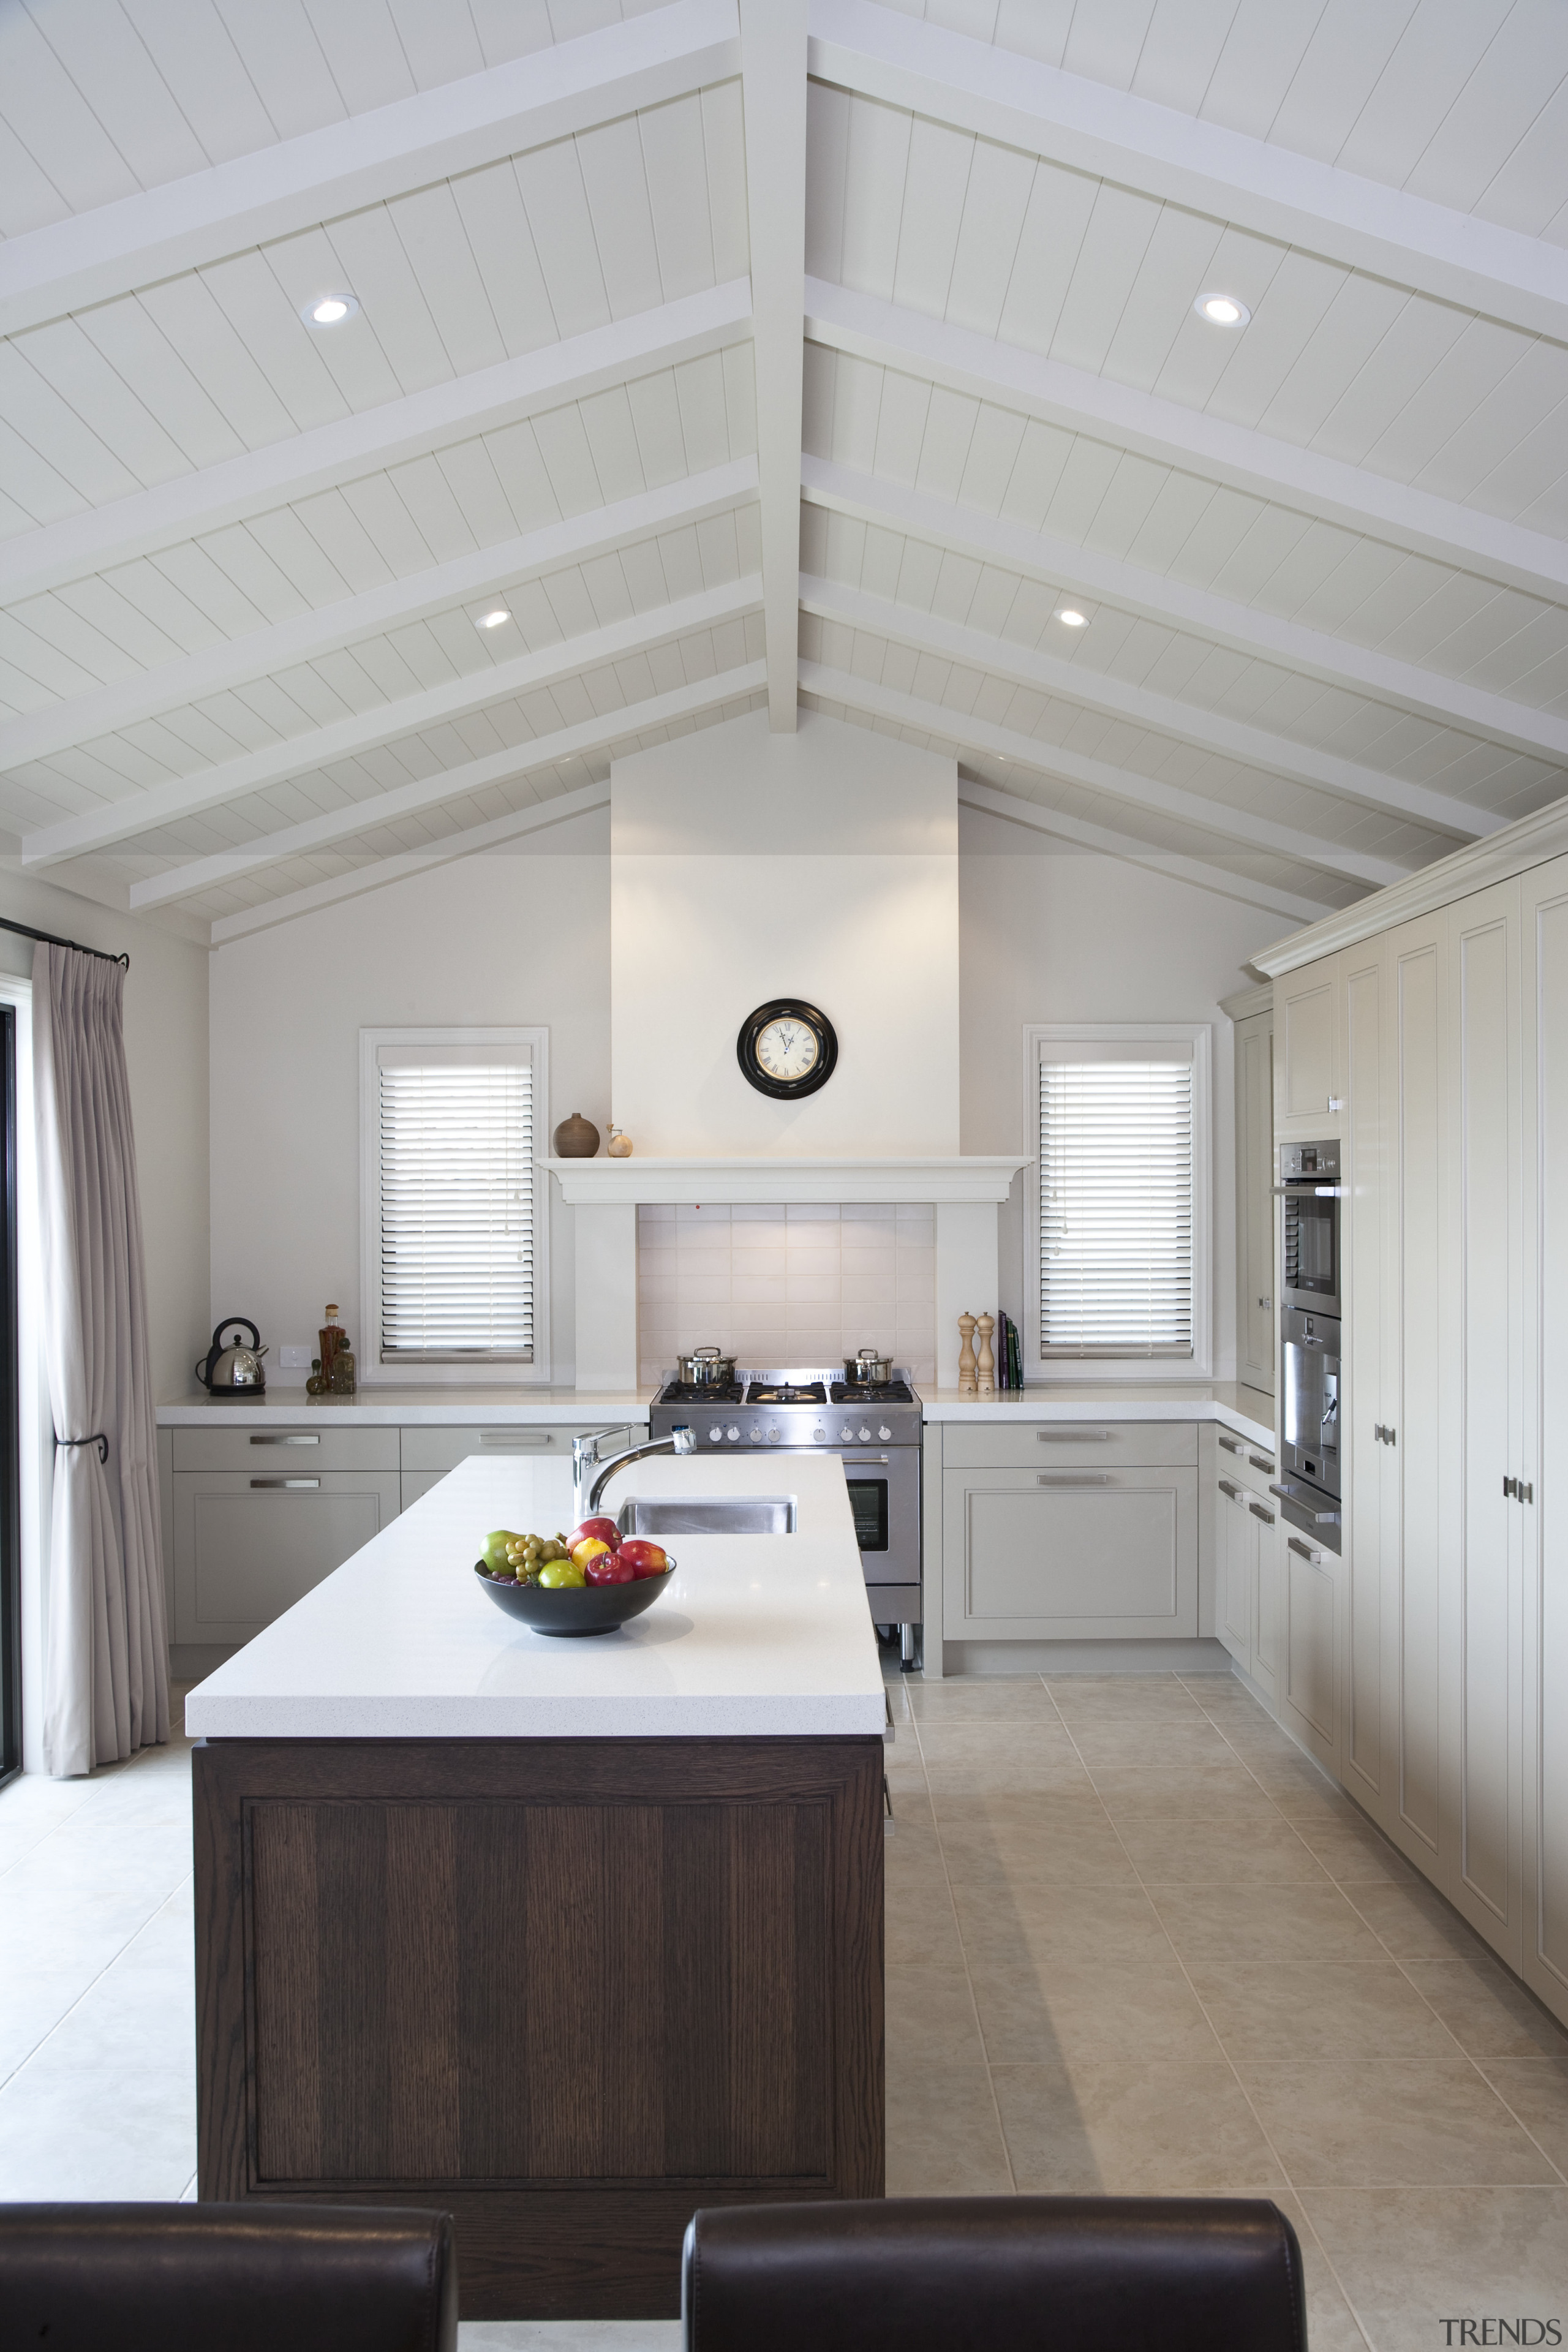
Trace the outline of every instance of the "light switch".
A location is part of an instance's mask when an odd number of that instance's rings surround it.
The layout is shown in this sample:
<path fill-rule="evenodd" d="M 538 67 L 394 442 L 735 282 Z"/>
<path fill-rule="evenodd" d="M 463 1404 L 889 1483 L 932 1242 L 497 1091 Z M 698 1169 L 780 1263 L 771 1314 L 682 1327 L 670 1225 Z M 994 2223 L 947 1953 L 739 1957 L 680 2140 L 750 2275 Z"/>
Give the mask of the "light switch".
<path fill-rule="evenodd" d="M 279 1349 L 279 1370 L 298 1370 L 309 1371 L 316 1351 L 308 1344 L 302 1345 L 283 1345 Z"/>

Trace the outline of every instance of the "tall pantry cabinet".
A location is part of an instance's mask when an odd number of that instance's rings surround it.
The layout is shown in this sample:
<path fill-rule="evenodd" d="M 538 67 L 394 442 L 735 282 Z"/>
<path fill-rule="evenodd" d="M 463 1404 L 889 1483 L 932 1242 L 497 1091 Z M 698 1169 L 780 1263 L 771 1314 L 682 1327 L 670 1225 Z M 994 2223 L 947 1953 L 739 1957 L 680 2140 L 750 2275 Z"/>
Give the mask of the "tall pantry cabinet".
<path fill-rule="evenodd" d="M 1549 2005 L 1568 2018 L 1568 855 L 1536 864 L 1543 821 L 1526 820 L 1524 855 L 1510 860 L 1504 834 L 1387 894 L 1389 914 L 1424 895 L 1427 906 L 1406 921 L 1373 930 L 1378 901 L 1363 905 L 1368 934 L 1277 978 L 1277 1021 L 1288 1044 L 1293 999 L 1327 1112 L 1321 1132 L 1341 1138 L 1344 1191 L 1343 1549 L 1335 1569 L 1339 1775 L 1361 1804 Z M 1275 1105 L 1286 1136 L 1306 1133 L 1307 1082 L 1292 1114 L 1287 1066 Z M 1334 1013 L 1331 1048 L 1321 1034 L 1325 1005 Z"/>

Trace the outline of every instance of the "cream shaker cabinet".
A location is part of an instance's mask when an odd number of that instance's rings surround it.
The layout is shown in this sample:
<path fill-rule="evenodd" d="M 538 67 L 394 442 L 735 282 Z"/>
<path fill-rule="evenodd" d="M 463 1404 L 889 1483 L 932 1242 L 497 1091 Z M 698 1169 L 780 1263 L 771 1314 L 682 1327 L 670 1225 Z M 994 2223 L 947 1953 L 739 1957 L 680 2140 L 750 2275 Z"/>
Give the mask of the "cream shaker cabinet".
<path fill-rule="evenodd" d="M 1252 1444 L 1222 1430 L 1216 1435 L 1215 1507 L 1213 1514 L 1215 1601 L 1215 1632 L 1277 1711 L 1284 1681 L 1288 1598 L 1284 1543 L 1287 1532 L 1268 1487 L 1276 1474 L 1276 1462 Z"/>
<path fill-rule="evenodd" d="M 1341 1055 L 1341 973 L 1339 958 L 1328 956 L 1287 973 L 1276 982 L 1273 1012 L 1276 1140 L 1309 1139 L 1335 1134 L 1342 1098 Z"/>

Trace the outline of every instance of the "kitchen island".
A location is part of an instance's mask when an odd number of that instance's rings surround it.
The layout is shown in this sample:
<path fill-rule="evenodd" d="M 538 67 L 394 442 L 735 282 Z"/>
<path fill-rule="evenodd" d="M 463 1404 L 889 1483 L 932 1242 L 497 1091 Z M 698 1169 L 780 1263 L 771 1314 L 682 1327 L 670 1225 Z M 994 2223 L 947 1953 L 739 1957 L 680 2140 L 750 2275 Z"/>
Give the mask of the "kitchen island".
<path fill-rule="evenodd" d="M 697 2204 L 880 2194 L 883 2172 L 881 1920 L 883 1688 L 847 1495 L 837 1462 L 748 1456 L 718 1463 L 656 1457 L 620 1473 L 605 1496 L 789 1496 L 796 1507 L 794 1534 L 670 1538 L 679 1563 L 668 1591 L 621 1632 L 580 1641 L 538 1635 L 500 1611 L 472 1573 L 486 1530 L 570 1526 L 569 1471 L 552 1460 L 468 1460 L 189 1696 L 195 1750 L 199 2183 L 201 2198 L 437 2204 L 457 2216 L 465 2317 L 673 2316 L 681 2233 Z"/>

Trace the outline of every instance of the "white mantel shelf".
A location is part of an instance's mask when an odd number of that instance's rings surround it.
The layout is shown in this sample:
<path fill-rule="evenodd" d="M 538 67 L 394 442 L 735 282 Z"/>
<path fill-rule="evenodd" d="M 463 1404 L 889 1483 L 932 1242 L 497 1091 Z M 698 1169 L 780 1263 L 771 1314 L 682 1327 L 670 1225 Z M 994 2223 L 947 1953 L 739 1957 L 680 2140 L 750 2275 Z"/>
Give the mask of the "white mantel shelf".
<path fill-rule="evenodd" d="M 1029 1163 L 1026 1159 L 1006 1156 L 858 1159 L 761 1158 L 637 1158 L 548 1159 L 543 1163 L 560 1182 L 563 1200 L 571 1205 L 590 1207 L 784 1202 L 913 1202 L 995 1204 L 1007 1200 L 1014 1177 Z"/>

